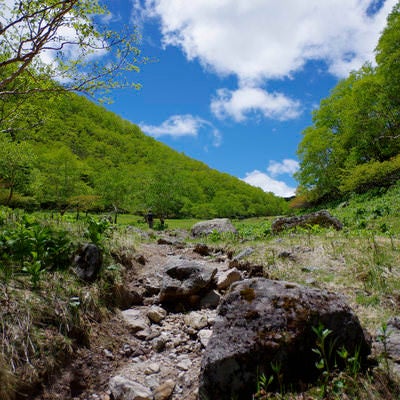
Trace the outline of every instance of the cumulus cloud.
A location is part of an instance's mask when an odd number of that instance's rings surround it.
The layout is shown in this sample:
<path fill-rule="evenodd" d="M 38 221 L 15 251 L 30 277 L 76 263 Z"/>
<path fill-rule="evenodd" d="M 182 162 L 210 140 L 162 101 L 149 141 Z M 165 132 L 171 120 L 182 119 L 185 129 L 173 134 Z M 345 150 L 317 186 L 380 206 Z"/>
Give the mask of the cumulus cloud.
<path fill-rule="evenodd" d="M 365 62 L 374 60 L 374 49 L 386 22 L 386 17 L 398 0 L 310 0 L 306 1 L 290 0 L 277 1 L 273 0 L 131 0 L 134 5 L 134 13 L 142 18 L 156 18 L 160 21 L 163 46 L 175 46 L 181 49 L 189 60 L 197 60 L 208 70 L 224 76 L 233 74 L 238 80 L 238 90 L 220 89 L 211 103 L 211 110 L 219 118 L 232 117 L 236 122 L 244 121 L 252 112 L 270 119 L 286 120 L 300 116 L 300 103 L 281 93 L 270 93 L 262 89 L 269 80 L 290 78 L 312 60 L 323 60 L 331 74 L 340 78 L 347 76 L 350 71 L 360 68 Z"/>
<path fill-rule="evenodd" d="M 289 187 L 285 182 L 273 179 L 269 175 L 258 170 L 253 170 L 255 171 L 246 174 L 246 176 L 242 180 L 253 186 L 258 187 L 262 189 L 266 192 L 271 192 L 278 196 L 283 197 L 290 197 L 295 194 L 296 188 Z"/>
<path fill-rule="evenodd" d="M 271 160 L 267 169 L 267 170 L 273 178 L 274 177 L 279 176 L 285 174 L 293 175 L 299 169 L 299 165 L 298 161 L 291 159 L 284 159 L 282 162 L 272 161 Z"/>
<path fill-rule="evenodd" d="M 373 13 L 371 11 L 376 1 L 366 0 L 310 0 L 306 1 L 286 0 L 278 2 L 274 0 L 193 0 L 189 1 L 175 0 L 143 0 L 142 5 L 148 16 L 156 17 L 160 19 L 164 46 L 170 45 L 180 47 L 190 60 L 197 59 L 206 67 L 220 74 L 235 74 L 241 82 L 261 82 L 266 79 L 287 77 L 302 68 L 308 60 L 325 60 L 332 75 L 343 77 L 351 70 L 360 67 L 364 62 L 373 60 L 373 51 L 380 33 L 384 27 L 387 15 L 398 0 L 386 0 L 380 9 Z"/>
<path fill-rule="evenodd" d="M 222 119 L 227 117 L 231 117 L 237 122 L 244 121 L 249 114 L 254 113 L 261 113 L 264 117 L 282 120 L 292 119 L 298 117 L 300 113 L 300 103 L 287 97 L 281 93 L 269 93 L 259 88 L 251 87 L 244 87 L 233 91 L 226 89 L 219 89 L 216 96 L 211 103 L 211 111 L 217 118 Z"/>
<path fill-rule="evenodd" d="M 175 115 L 170 117 L 159 125 L 148 125 L 144 123 L 140 124 L 141 129 L 146 133 L 154 137 L 169 136 L 176 138 L 187 136 L 197 137 L 200 130 L 206 127 L 210 128 L 214 139 L 213 144 L 215 146 L 219 146 L 222 140 L 220 132 L 209 121 L 187 114 L 185 115 Z"/>

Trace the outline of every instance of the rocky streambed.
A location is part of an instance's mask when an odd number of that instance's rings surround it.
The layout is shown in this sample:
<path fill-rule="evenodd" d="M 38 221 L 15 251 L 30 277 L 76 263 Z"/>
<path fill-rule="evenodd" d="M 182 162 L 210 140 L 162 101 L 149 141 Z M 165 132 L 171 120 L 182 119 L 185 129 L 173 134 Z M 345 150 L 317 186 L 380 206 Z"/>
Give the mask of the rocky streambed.
<path fill-rule="evenodd" d="M 330 330 L 335 350 L 344 347 L 351 352 L 358 348 L 362 369 L 371 366 L 370 352 L 378 347 L 360 325 L 357 317 L 346 303 L 345 298 L 338 294 L 286 282 L 266 280 L 262 267 L 247 262 L 246 257 L 253 251 L 250 247 L 235 257 L 219 249 L 213 249 L 204 245 L 186 244 L 172 237 L 163 237 L 156 243 L 144 243 L 137 250 L 134 263 L 127 257 L 120 259 L 132 270 L 120 293 L 130 299 L 105 326 L 94 328 L 90 348 L 81 350 L 78 358 L 36 399 L 125 400 L 230 399 L 239 392 L 242 400 L 251 399 L 259 374 L 272 375 L 271 365 L 279 365 L 287 380 L 284 384 L 295 386 L 299 383 L 313 382 L 319 372 L 312 369 L 316 360 L 312 350 L 316 339 L 313 327 L 323 326 Z M 394 320 L 387 349 L 393 348 L 393 359 L 399 343 L 394 339 L 400 337 Z"/>

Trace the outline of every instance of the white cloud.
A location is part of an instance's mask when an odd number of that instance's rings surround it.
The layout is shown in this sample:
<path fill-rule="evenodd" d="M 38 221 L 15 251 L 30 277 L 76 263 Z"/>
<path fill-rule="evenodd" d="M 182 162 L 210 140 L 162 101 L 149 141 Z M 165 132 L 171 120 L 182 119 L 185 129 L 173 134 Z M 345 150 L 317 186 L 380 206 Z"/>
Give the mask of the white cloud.
<path fill-rule="evenodd" d="M 185 115 L 175 115 L 170 117 L 159 125 L 148 125 L 144 123 L 140 124 L 141 129 L 146 133 L 157 138 L 166 135 L 176 138 L 187 136 L 197 137 L 200 130 L 206 127 L 211 128 L 213 139 L 213 145 L 217 147 L 221 144 L 222 138 L 220 132 L 209 121 L 187 114 Z"/>
<path fill-rule="evenodd" d="M 280 175 L 287 174 L 291 175 L 295 173 L 299 168 L 299 164 L 296 160 L 290 159 L 285 159 L 281 162 L 273 161 L 270 161 L 267 171 L 271 174 L 272 178 Z"/>
<path fill-rule="evenodd" d="M 221 74 L 235 74 L 241 82 L 261 82 L 267 79 L 288 77 L 294 72 L 302 68 L 308 60 L 325 60 L 331 73 L 340 77 L 344 76 L 351 70 L 360 67 L 364 62 L 373 60 L 373 51 L 380 33 L 384 27 L 387 15 L 398 0 L 386 0 L 380 10 L 371 16 L 367 11 L 373 1 L 369 0 L 285 0 L 281 1 L 271 0 L 144 0 L 146 15 L 160 18 L 164 45 L 179 46 L 190 60 L 197 58 L 203 65 Z"/>
<path fill-rule="evenodd" d="M 254 172 L 246 173 L 246 177 L 242 179 L 244 181 L 253 186 L 259 187 L 266 192 L 271 192 L 278 196 L 283 197 L 290 197 L 295 194 L 296 188 L 289 187 L 285 182 L 276 180 L 272 178 L 268 175 L 264 173 L 257 170 L 252 171 Z"/>
<path fill-rule="evenodd" d="M 272 118 L 280 120 L 286 120 L 296 118 L 300 113 L 300 103 L 291 99 L 280 93 L 269 93 L 259 88 L 251 87 L 243 87 L 233 91 L 226 89 L 219 89 L 216 96 L 211 103 L 211 110 L 214 115 L 220 119 L 228 117 L 232 117 L 235 121 L 240 122 L 245 120 L 250 113 L 260 113 L 267 118 Z"/>

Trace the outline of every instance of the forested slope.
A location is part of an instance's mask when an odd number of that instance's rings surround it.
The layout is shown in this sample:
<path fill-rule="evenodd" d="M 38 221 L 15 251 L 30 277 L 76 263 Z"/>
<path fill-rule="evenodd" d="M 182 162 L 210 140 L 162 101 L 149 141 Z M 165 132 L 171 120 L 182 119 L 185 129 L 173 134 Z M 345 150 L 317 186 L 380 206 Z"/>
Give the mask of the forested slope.
<path fill-rule="evenodd" d="M 0 170 L 2 178 L 2 202 L 26 207 L 39 206 L 64 210 L 68 208 L 122 210 L 141 214 L 151 207 L 156 215 L 182 217 L 192 216 L 200 218 L 269 215 L 285 212 L 286 204 L 284 200 L 247 184 L 236 178 L 209 168 L 204 164 L 177 152 L 141 132 L 139 128 L 81 96 L 70 94 L 64 94 L 46 99 L 42 96 L 30 97 L 29 104 L 23 103 L 18 120 L 2 137 Z M 30 108 L 36 111 L 35 115 L 28 112 Z"/>

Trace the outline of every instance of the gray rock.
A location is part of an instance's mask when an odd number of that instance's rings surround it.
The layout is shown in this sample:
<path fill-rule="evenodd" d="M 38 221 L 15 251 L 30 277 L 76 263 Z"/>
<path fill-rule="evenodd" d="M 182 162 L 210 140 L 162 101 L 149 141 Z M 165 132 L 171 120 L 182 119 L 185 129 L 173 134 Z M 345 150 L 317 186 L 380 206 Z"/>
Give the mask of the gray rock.
<path fill-rule="evenodd" d="M 268 376 L 275 374 L 270 367 L 273 362 L 281 364 L 282 383 L 286 386 L 295 386 L 301 382 L 313 382 L 321 372 L 314 367 L 318 357 L 311 350 L 316 347 L 316 335 L 313 331 L 313 327 L 317 327 L 321 324 L 332 331 L 327 340 L 332 348 L 332 354 L 336 354 L 336 350 L 344 346 L 350 354 L 354 354 L 359 346 L 361 364 L 365 365 L 367 356 L 370 351 L 370 344 L 356 316 L 340 295 L 302 286 L 293 283 L 273 281 L 261 278 L 256 278 L 234 283 L 220 305 L 216 321 L 202 361 L 199 394 L 209 400 L 229 400 L 235 396 L 243 400 L 251 399 L 260 372 Z"/>
<path fill-rule="evenodd" d="M 212 335 L 212 330 L 210 329 L 203 329 L 198 332 L 198 337 L 200 341 L 200 343 L 204 346 L 202 347 L 207 347 L 209 341 Z"/>
<path fill-rule="evenodd" d="M 217 288 L 220 290 L 224 290 L 228 288 L 233 283 L 242 280 L 242 276 L 240 272 L 235 268 L 233 268 L 226 271 L 217 274 Z"/>
<path fill-rule="evenodd" d="M 284 230 L 291 229 L 297 227 L 307 227 L 315 225 L 318 225 L 325 228 L 332 227 L 337 230 L 343 229 L 343 225 L 338 219 L 334 217 L 326 210 L 322 210 L 314 213 L 306 214 L 308 215 L 279 218 L 272 223 L 271 230 L 274 234 L 278 233 Z"/>
<path fill-rule="evenodd" d="M 184 260 L 178 260 L 164 267 L 163 280 L 158 300 L 162 303 L 171 303 L 182 302 L 189 307 L 198 305 L 202 295 L 207 292 L 215 286 L 214 278 L 217 272 L 217 268 L 208 266 L 208 265 L 194 261 Z"/>
<path fill-rule="evenodd" d="M 221 299 L 221 295 L 215 290 L 211 290 L 202 297 L 200 301 L 200 307 L 202 308 L 206 308 L 213 309 L 217 308 L 219 304 Z"/>
<path fill-rule="evenodd" d="M 215 231 L 219 233 L 230 233 L 237 234 L 237 230 L 232 224 L 230 220 L 226 218 L 220 219 L 215 219 L 196 223 L 192 228 L 191 231 L 192 236 L 197 237 L 202 236 L 206 236 L 211 234 Z"/>
<path fill-rule="evenodd" d="M 85 243 L 79 250 L 75 256 L 74 261 L 74 268 L 75 272 L 79 278 L 87 282 L 92 282 L 96 279 L 99 272 L 102 266 L 103 259 L 101 251 L 95 244 L 89 243 Z"/>
<path fill-rule="evenodd" d="M 206 327 L 208 324 L 208 319 L 206 314 L 201 312 L 196 311 L 192 311 L 184 316 L 184 320 L 186 325 L 196 330 L 199 330 Z"/>
<path fill-rule="evenodd" d="M 253 253 L 254 251 L 254 249 L 250 247 L 248 247 L 242 251 L 232 259 L 236 260 L 240 260 L 247 257 Z"/>
<path fill-rule="evenodd" d="M 154 400 L 167 400 L 171 397 L 175 387 L 175 382 L 171 379 L 169 379 L 166 381 L 158 387 L 156 389 L 154 392 Z"/>
<path fill-rule="evenodd" d="M 129 309 L 121 312 L 122 316 L 126 323 L 130 328 L 133 333 L 135 333 L 139 331 L 148 330 L 149 326 L 149 322 L 148 318 L 144 315 L 143 315 L 142 311 L 135 309 Z"/>
<path fill-rule="evenodd" d="M 149 375 L 156 374 L 160 372 L 160 365 L 159 363 L 151 362 L 153 363 L 149 363 L 145 369 L 144 373 L 147 375 Z"/>
<path fill-rule="evenodd" d="M 150 320 L 151 321 L 158 324 L 159 323 L 167 316 L 167 311 L 161 307 L 155 306 L 153 305 L 149 310 L 147 313 L 147 316 Z"/>
<path fill-rule="evenodd" d="M 377 337 L 378 343 L 375 344 L 380 354 L 386 357 L 392 370 L 399 379 L 400 377 L 400 317 L 392 317 L 387 323 L 386 332 L 382 332 L 382 329 L 378 332 Z"/>
<path fill-rule="evenodd" d="M 109 387 L 114 400 L 153 400 L 153 395 L 151 391 L 142 385 L 136 382 L 127 379 L 121 376 L 115 376 L 110 380 Z"/>
<path fill-rule="evenodd" d="M 185 371 L 189 370 L 192 365 L 192 361 L 187 357 L 183 357 L 177 364 L 177 368 L 181 370 Z"/>

